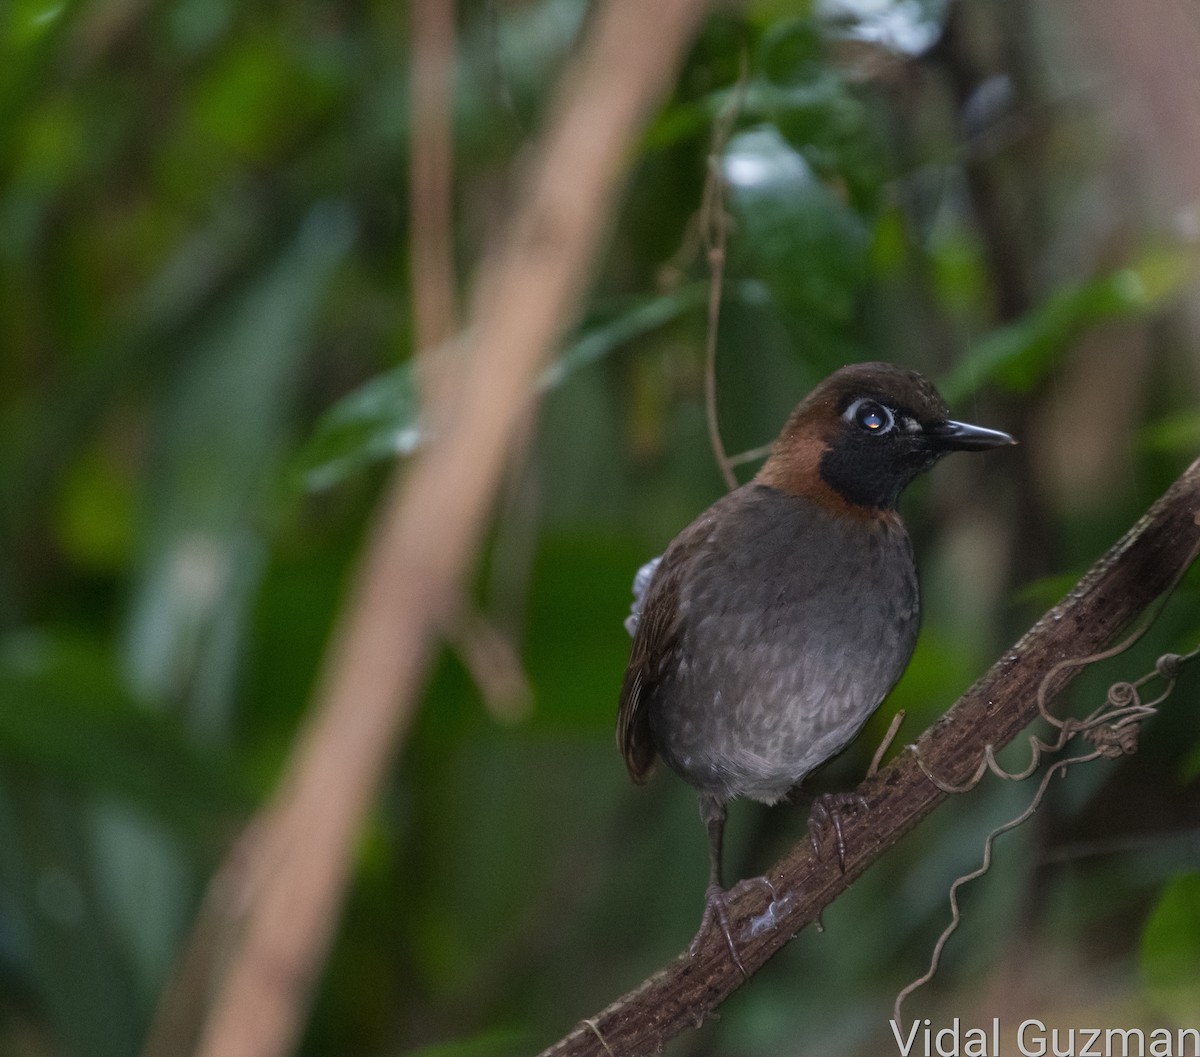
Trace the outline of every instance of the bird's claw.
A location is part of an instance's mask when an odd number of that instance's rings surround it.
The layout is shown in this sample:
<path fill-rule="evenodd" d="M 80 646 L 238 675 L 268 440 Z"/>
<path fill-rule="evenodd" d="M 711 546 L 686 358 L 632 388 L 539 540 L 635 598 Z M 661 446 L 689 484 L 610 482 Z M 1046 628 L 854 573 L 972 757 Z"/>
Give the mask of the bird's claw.
<path fill-rule="evenodd" d="M 699 928 L 688 949 L 689 956 L 696 958 L 710 929 L 715 925 L 720 928 L 733 962 L 745 980 L 749 978 L 739 955 L 730 930 L 726 903 L 730 893 L 716 884 L 710 884 L 706 891 L 704 911 Z"/>
<path fill-rule="evenodd" d="M 749 978 L 734 941 L 728 919 L 728 902 L 747 887 L 761 885 L 766 887 L 770 894 L 772 904 L 776 902 L 777 896 L 775 888 L 765 876 L 743 879 L 729 889 L 724 889 L 716 884 L 710 884 L 705 895 L 705 908 L 699 928 L 688 948 L 689 955 L 694 958 L 699 952 L 709 932 L 714 925 L 720 929 L 733 962 L 745 981 Z"/>
<path fill-rule="evenodd" d="M 867 800 L 859 793 L 829 793 L 816 798 L 812 805 L 809 821 L 809 839 L 815 855 L 818 859 L 823 858 L 822 847 L 832 833 L 840 872 L 845 873 L 845 844 L 841 814 L 847 809 L 856 810 L 867 807 Z"/>

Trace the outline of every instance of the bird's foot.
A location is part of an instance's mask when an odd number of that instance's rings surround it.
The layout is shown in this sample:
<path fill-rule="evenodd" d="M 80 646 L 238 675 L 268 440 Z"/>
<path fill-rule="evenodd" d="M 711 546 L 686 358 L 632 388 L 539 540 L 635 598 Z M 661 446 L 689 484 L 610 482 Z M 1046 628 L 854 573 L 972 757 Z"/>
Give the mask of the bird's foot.
<path fill-rule="evenodd" d="M 727 905 L 731 890 L 727 891 L 717 884 L 709 884 L 705 894 L 705 906 L 700 926 L 688 949 L 690 957 L 696 957 L 708 933 L 714 925 L 720 928 L 733 961 L 744 979 L 749 979 L 733 939 L 729 925 Z"/>
<path fill-rule="evenodd" d="M 766 887 L 770 893 L 772 906 L 777 898 L 775 888 L 764 875 L 740 881 L 730 889 L 724 889 L 716 884 L 710 884 L 705 893 L 705 907 L 700 926 L 688 949 L 690 957 L 696 957 L 710 930 L 715 926 L 720 929 L 733 962 L 744 979 L 749 979 L 733 938 L 728 916 L 728 903 L 747 887 L 761 885 Z"/>
<path fill-rule="evenodd" d="M 810 842 L 817 858 L 823 858 L 822 846 L 833 840 L 840 871 L 845 872 L 845 844 L 842 820 L 844 811 L 865 809 L 868 803 L 863 796 L 857 793 L 829 793 L 816 798 L 812 805 L 808 824 Z"/>

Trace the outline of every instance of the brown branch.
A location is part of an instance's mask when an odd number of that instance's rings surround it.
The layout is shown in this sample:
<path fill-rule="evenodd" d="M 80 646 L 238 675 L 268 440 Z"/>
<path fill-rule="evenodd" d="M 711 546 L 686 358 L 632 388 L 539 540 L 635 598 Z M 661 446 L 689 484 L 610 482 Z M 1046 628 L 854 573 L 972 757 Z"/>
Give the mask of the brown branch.
<path fill-rule="evenodd" d="M 195 1051 L 208 1057 L 276 1057 L 290 1049 L 298 1036 L 338 917 L 359 832 L 395 745 L 410 721 L 437 637 L 449 625 L 514 442 L 532 414 L 537 375 L 572 319 L 638 137 L 650 110 L 660 102 L 707 7 L 701 0 L 610 0 L 597 6 L 578 54 L 566 73 L 543 140 L 530 159 L 510 225 L 478 272 L 470 323 L 456 351 L 462 357 L 430 443 L 386 492 L 307 724 L 271 803 L 251 824 L 210 885 L 205 910 L 189 950 L 224 964 L 204 974 L 204 996 L 212 996 Z M 175 1054 L 191 1051 L 197 1027 L 159 1022 L 147 1048 Z"/>
<path fill-rule="evenodd" d="M 716 364 L 721 303 L 723 295 L 728 229 L 728 217 L 725 206 L 725 179 L 722 171 L 723 157 L 729 138 L 741 109 L 748 75 L 748 60 L 743 50 L 739 78 L 732 93 L 714 123 L 707 163 L 707 172 L 700 213 L 710 275 L 705 353 L 705 412 L 710 442 L 717 464 L 727 488 L 732 490 L 738 483 L 720 431 L 717 403 Z"/>
<path fill-rule="evenodd" d="M 410 264 L 415 345 L 417 350 L 418 379 L 427 417 L 444 405 L 454 387 L 453 370 L 460 365 L 436 351 L 454 336 L 458 326 L 453 229 L 453 142 L 452 133 L 456 37 L 454 0 L 409 0 L 412 53 L 411 92 L 411 135 L 409 181 Z M 513 647 L 485 615 L 464 603 L 450 636 L 492 713 L 509 720 L 526 711 L 532 694 Z M 513 463 L 520 463 L 525 440 L 513 444 Z"/>
<path fill-rule="evenodd" d="M 1059 665 L 1064 658 L 1085 657 L 1101 649 L 1168 587 L 1193 555 L 1200 535 L 1200 463 L 1198 459 L 1086 576 L 920 738 L 917 747 L 925 767 L 949 783 L 961 784 L 975 772 L 987 746 L 1003 747 L 1038 716 L 1038 689 L 1048 679 L 1048 696 L 1062 691 L 1081 669 Z M 888 849 L 948 797 L 921 772 L 916 753 L 909 750 L 858 787 L 868 806 L 844 817 L 845 871 L 840 873 L 835 855 L 818 859 L 805 839 L 766 873 L 777 895 L 773 904 L 764 885 L 747 885 L 737 890 L 729 905 L 729 922 L 747 973 L 751 975 L 801 929 L 819 920 L 821 912 Z M 657 1052 L 667 1040 L 702 1023 L 744 980 L 716 929 L 694 958 L 685 953 L 544 1052 L 541 1057 L 619 1057 Z"/>

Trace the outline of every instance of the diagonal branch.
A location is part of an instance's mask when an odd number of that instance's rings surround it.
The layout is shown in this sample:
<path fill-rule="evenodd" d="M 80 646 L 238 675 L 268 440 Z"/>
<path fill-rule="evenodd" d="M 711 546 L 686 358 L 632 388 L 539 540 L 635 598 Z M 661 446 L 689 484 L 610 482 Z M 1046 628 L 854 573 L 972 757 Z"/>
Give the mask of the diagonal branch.
<path fill-rule="evenodd" d="M 1061 692 L 1081 669 L 1060 665 L 1065 658 L 1085 657 L 1101 649 L 1170 586 L 1195 553 L 1200 536 L 1200 463 L 1198 459 L 1055 608 L 1046 614 L 920 738 L 917 747 L 924 765 L 946 783 L 961 784 L 975 772 L 987 746 L 1002 748 L 1038 716 L 1038 688 L 1048 679 L 1047 696 Z M 915 752 L 905 752 L 858 788 L 869 806 L 844 818 L 845 872 L 841 873 L 836 862 L 817 860 L 807 839 L 798 844 L 766 873 L 777 895 L 772 904 L 763 885 L 746 885 L 731 899 L 728 919 L 747 973 L 752 974 L 804 927 L 818 921 L 823 909 L 948 796 L 923 775 Z M 714 929 L 694 958 L 683 954 L 593 1018 L 583 1022 L 540 1057 L 619 1057 L 657 1052 L 667 1040 L 703 1022 L 744 981 L 719 934 Z"/>

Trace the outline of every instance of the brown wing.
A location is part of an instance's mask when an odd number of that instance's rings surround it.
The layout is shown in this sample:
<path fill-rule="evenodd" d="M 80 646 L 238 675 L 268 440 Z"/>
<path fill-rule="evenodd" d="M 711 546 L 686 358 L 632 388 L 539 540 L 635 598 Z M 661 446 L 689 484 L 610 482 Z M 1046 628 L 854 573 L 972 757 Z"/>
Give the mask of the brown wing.
<path fill-rule="evenodd" d="M 679 602 L 682 584 L 685 580 L 690 562 L 697 550 L 695 543 L 707 534 L 698 530 L 707 519 L 703 516 L 678 537 L 665 552 L 651 582 L 635 635 L 621 691 L 617 718 L 616 739 L 634 783 L 643 784 L 652 774 L 655 756 L 649 721 L 655 687 L 674 659 L 681 621 Z"/>

